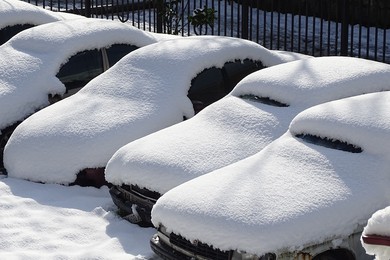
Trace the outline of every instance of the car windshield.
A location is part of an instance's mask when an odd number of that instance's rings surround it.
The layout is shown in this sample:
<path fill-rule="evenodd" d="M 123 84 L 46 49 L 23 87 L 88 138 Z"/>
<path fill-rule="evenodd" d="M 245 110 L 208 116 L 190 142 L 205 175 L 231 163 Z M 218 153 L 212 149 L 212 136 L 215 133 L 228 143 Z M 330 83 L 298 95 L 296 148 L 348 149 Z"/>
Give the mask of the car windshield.
<path fill-rule="evenodd" d="M 138 47 L 134 45 L 124 44 L 115 44 L 106 49 L 106 50 L 109 62 L 109 66 L 111 67 L 112 66 L 122 58 L 129 53 L 137 49 L 138 49 Z"/>
<path fill-rule="evenodd" d="M 30 24 L 18 24 L 16 25 L 8 26 L 1 29 L 0 30 L 0 45 L 1 45 L 10 39 L 18 33 L 26 29 L 28 29 L 32 27 L 34 27 L 34 25 Z"/>
<path fill-rule="evenodd" d="M 279 107 L 286 107 L 290 106 L 286 104 L 275 100 L 268 97 L 260 97 L 256 95 L 250 94 L 247 94 L 243 95 L 238 96 L 243 99 L 252 101 L 261 103 L 272 106 Z"/>
<path fill-rule="evenodd" d="M 200 73 L 192 80 L 190 90 L 189 88 L 188 96 L 193 103 L 194 107 L 196 113 L 205 107 L 227 95 L 242 78 L 253 72 L 263 68 L 262 63 L 246 59 L 244 60 L 237 60 L 233 62 L 226 62 L 222 68 L 210 67 L 212 68 L 207 68 Z"/>
<path fill-rule="evenodd" d="M 67 63 L 63 65 L 57 75 L 56 75 L 65 86 L 67 90 L 67 94 L 71 90 L 78 90 L 82 87 L 86 85 L 89 81 L 103 72 L 103 63 L 101 51 L 97 49 L 93 49 L 80 52 L 70 58 Z"/>
<path fill-rule="evenodd" d="M 361 153 L 362 149 L 359 147 L 355 145 L 345 142 L 338 140 L 332 139 L 325 137 L 320 137 L 315 135 L 307 134 L 299 134 L 295 136 L 309 143 L 321 146 L 328 148 L 340 150 L 353 153 Z"/>

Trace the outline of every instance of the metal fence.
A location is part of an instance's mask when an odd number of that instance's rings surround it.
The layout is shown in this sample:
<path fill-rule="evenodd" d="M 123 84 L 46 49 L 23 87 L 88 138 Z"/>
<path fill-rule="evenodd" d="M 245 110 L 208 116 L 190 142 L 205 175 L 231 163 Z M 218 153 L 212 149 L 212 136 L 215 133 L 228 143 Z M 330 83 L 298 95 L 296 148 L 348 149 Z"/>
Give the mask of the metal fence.
<path fill-rule="evenodd" d="M 342 55 L 360 57 L 390 63 L 390 1 L 386 0 L 23 0 L 50 10 L 76 13 L 89 17 L 109 19 L 115 19 L 129 23 L 141 29 L 150 31 L 185 35 L 204 34 L 220 35 L 244 38 L 257 42 L 267 48 L 297 52 L 317 56 Z M 192 19 L 197 14 L 204 18 L 210 10 L 214 17 L 204 24 L 195 24 Z"/>

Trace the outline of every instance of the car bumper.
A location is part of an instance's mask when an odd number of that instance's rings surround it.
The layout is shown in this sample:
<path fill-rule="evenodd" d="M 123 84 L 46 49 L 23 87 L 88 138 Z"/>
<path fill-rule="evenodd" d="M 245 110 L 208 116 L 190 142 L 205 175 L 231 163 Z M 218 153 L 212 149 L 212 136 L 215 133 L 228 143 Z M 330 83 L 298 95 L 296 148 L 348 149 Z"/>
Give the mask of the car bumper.
<path fill-rule="evenodd" d="M 189 260 L 193 259 L 192 257 L 188 256 L 177 251 L 173 249 L 161 240 L 157 233 L 150 240 L 150 246 L 153 252 L 157 255 L 163 259 L 170 260 L 174 260 L 178 259 Z"/>
<path fill-rule="evenodd" d="M 388 246 L 390 247 L 390 236 L 386 236 L 372 235 L 362 235 L 362 239 L 365 244 L 373 245 Z"/>
<path fill-rule="evenodd" d="M 130 191 L 128 191 L 118 186 L 112 186 L 110 189 L 110 195 L 114 203 L 121 211 L 123 215 L 130 215 L 135 213 L 134 210 L 137 210 L 136 214 L 140 217 L 141 221 L 139 222 L 135 222 L 129 221 L 142 226 L 152 227 L 153 225 L 151 221 L 151 211 L 154 204 L 156 200 L 146 198 L 139 195 Z"/>

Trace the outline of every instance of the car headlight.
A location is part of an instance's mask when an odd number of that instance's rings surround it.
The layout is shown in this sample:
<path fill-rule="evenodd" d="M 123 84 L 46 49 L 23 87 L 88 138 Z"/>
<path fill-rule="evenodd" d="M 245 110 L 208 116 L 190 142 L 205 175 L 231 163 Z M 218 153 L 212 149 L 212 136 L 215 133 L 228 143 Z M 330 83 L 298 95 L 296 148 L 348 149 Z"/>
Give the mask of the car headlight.
<path fill-rule="evenodd" d="M 169 235 L 167 231 L 165 226 L 161 225 L 159 225 L 158 230 L 160 232 L 166 235 Z"/>
<path fill-rule="evenodd" d="M 275 254 L 269 253 L 268 253 L 264 255 L 259 257 L 259 256 L 253 254 L 243 253 L 245 252 L 234 251 L 233 253 L 232 260 L 276 260 L 276 258 Z"/>

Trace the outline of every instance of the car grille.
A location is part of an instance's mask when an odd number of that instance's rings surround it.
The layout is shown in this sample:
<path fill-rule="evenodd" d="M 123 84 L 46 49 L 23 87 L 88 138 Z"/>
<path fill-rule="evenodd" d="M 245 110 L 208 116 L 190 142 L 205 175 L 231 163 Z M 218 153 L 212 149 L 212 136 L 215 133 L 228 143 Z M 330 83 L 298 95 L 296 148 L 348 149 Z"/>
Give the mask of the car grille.
<path fill-rule="evenodd" d="M 178 235 L 171 233 L 170 236 L 170 243 L 182 249 L 190 252 L 196 255 L 202 256 L 210 259 L 217 260 L 226 260 L 231 259 L 232 252 L 230 251 L 222 251 L 218 249 L 214 249 L 213 247 L 200 242 L 191 242 Z"/>
<path fill-rule="evenodd" d="M 136 185 L 122 185 L 121 188 L 129 192 L 132 192 L 139 195 L 144 198 L 154 200 L 154 202 L 158 200 L 157 199 L 161 197 L 161 194 L 157 192 L 151 191 L 145 188 L 141 188 Z M 126 194 L 125 195 L 125 199 L 129 199 L 128 196 L 130 195 Z"/>

